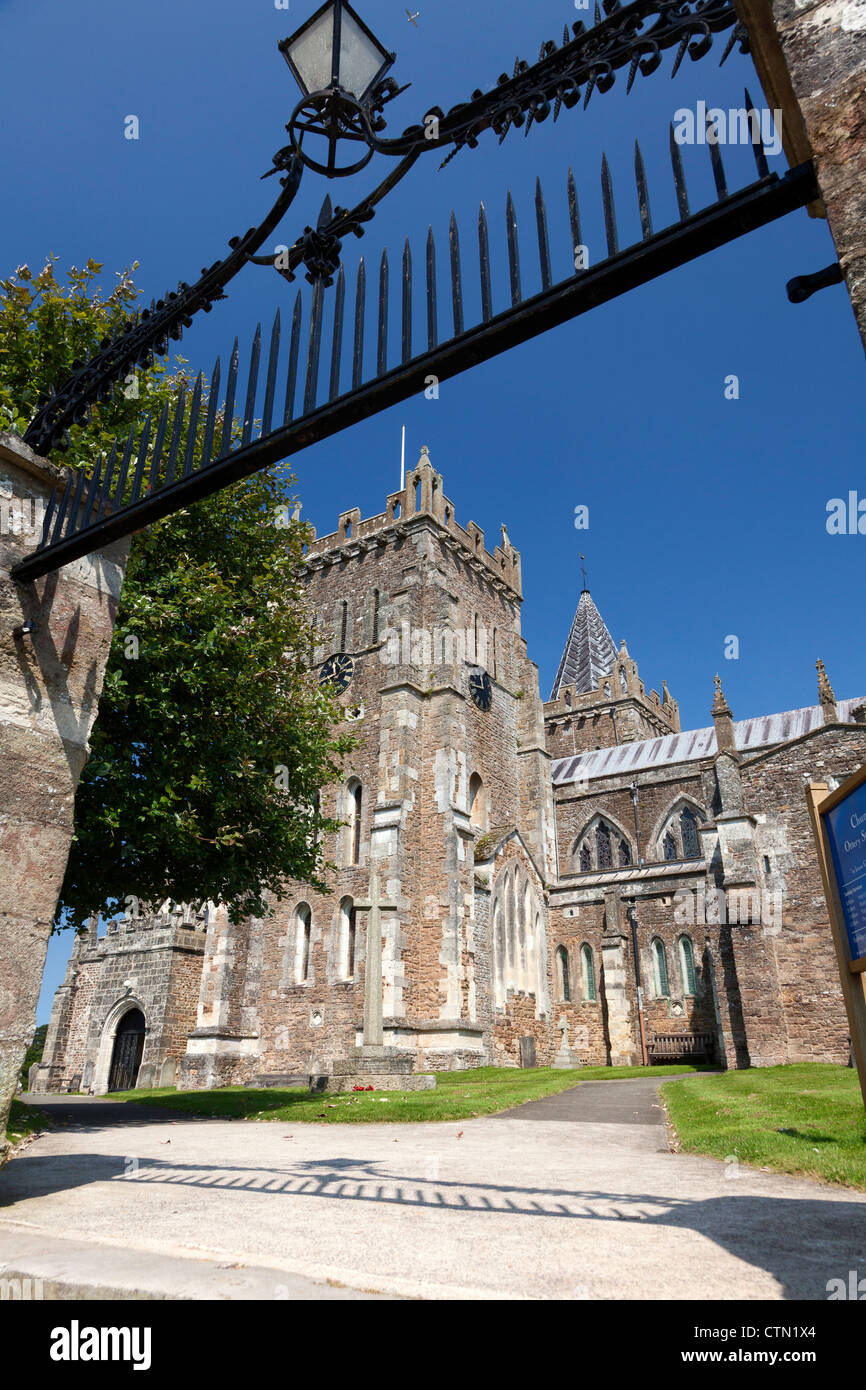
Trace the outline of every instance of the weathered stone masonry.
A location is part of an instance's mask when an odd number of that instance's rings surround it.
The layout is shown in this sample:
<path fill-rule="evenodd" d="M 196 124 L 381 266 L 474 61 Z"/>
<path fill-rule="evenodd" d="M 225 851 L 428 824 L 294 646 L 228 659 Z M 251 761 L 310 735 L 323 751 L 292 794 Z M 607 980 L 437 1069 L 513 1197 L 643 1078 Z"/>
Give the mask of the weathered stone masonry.
<path fill-rule="evenodd" d="M 142 1004 L 151 1040 L 138 1084 L 149 1085 L 178 1060 L 177 1037 L 187 1028 L 178 1083 L 185 1088 L 334 1073 L 362 1041 L 370 880 L 375 871 L 390 907 L 382 916 L 384 1042 L 414 1056 L 417 1070 L 491 1065 L 570 1065 L 639 1063 L 660 1037 L 709 1038 L 711 1055 L 728 1067 L 810 1060 L 847 1061 L 847 1029 L 804 797 L 808 780 L 845 777 L 866 758 L 866 701 L 837 701 L 819 662 L 819 705 L 735 723 L 717 678 L 711 726 L 682 732 L 677 703 L 666 686 L 648 691 L 624 642 L 616 646 L 587 589 L 581 594 L 550 701 L 543 704 L 521 629 L 521 561 L 505 530 L 492 553 L 474 523 L 461 527 L 427 451 L 378 517 L 343 512 L 336 532 L 313 540 L 305 559 L 308 602 L 318 621 L 317 666 L 340 656 L 348 673 L 340 699 L 359 741 L 339 786 L 322 790 L 322 809 L 345 823 L 323 848 L 337 868 L 328 894 L 296 882 L 268 916 L 232 926 L 223 911 L 210 910 L 206 935 L 179 924 L 171 937 L 154 934 L 148 974 L 141 929 L 120 927 L 114 944 L 79 947 L 55 1007 L 45 1085 L 104 1084 L 108 1042 L 125 1006 L 121 983 L 138 971 L 155 986 Z M 490 697 L 472 698 L 486 672 Z"/>

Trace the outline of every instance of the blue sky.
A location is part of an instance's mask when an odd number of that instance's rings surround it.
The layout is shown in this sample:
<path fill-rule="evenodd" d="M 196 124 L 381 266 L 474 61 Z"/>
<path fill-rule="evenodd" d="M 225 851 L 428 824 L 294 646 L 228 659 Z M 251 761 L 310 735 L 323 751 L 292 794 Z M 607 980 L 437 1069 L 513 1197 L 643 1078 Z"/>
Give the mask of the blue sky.
<path fill-rule="evenodd" d="M 647 684 L 659 688 L 663 676 L 679 702 L 684 727 L 706 725 L 717 669 L 737 718 L 817 702 L 815 660 L 822 656 L 839 698 L 866 694 L 861 612 L 863 537 L 826 534 L 826 502 L 866 486 L 862 461 L 864 406 L 862 349 L 844 286 L 832 287 L 799 307 L 787 303 L 785 282 L 836 259 L 827 225 L 800 211 L 446 384 L 436 401 L 415 398 L 295 457 L 304 515 L 326 533 L 345 507 L 375 514 L 399 481 L 401 425 L 406 424 L 409 464 L 426 443 L 462 522 L 473 518 L 495 544 L 503 520 L 523 557 L 525 634 L 547 696 L 580 590 L 579 551 L 585 553 L 591 591 L 617 642 L 624 636 Z M 147 5 L 0 0 L 5 215 L 0 223 L 0 270 L 58 255 L 60 272 L 91 257 L 105 263 L 104 280 L 137 259 L 136 280 L 149 300 L 223 255 L 229 238 L 259 221 L 275 194 L 275 178 L 261 183 L 297 97 L 292 78 L 275 46 L 316 8 L 294 0 L 286 11 L 269 0 L 150 0 Z M 626 98 L 622 75 L 613 91 L 498 146 L 490 133 L 438 173 L 431 155 L 391 195 L 345 258 L 352 269 L 362 251 L 371 270 L 387 244 L 394 283 L 404 236 L 410 235 L 417 276 L 429 222 L 440 246 L 440 294 L 450 209 L 458 213 L 467 283 L 474 281 L 475 218 L 482 198 L 490 221 L 496 307 L 504 307 L 504 203 L 509 186 L 517 208 L 526 294 L 538 288 L 533 202 L 536 175 L 546 191 L 555 275 L 563 276 L 570 255 L 564 177 L 573 166 L 592 260 L 601 256 L 600 158 L 608 151 L 624 243 L 638 228 L 632 164 L 635 137 L 645 154 L 656 226 L 675 218 L 666 129 L 678 107 L 740 105 L 745 83 L 760 105 L 760 87 L 750 60 L 736 54 L 719 70 L 724 37 L 709 56 L 670 79 L 672 54 Z M 385 111 L 395 134 L 437 103 L 446 108 L 495 78 L 585 13 L 559 0 L 533 0 L 532 6 L 421 0 L 417 29 L 393 0 L 367 0 L 357 8 L 398 60 L 392 75 L 413 85 Z M 187 331 L 179 351 L 203 370 L 282 306 L 285 325 L 296 292 L 269 269 L 249 267 L 230 285 L 229 298 Z M 275 243 L 289 242 L 316 216 L 325 192 L 347 205 L 384 176 L 388 162 L 380 156 L 358 177 L 331 185 L 309 173 Z M 707 150 L 683 149 L 693 208 L 711 198 Z M 53 942 L 39 1016 L 44 1019 L 69 946 Z M 751 180 L 749 150 L 724 151 L 732 188 Z M 589 506 L 589 531 L 574 530 L 577 505 Z M 739 376 L 740 400 L 724 399 L 727 375 Z M 139 117 L 139 140 L 124 139 L 124 119 Z M 729 634 L 739 637 L 739 660 L 724 660 Z"/>

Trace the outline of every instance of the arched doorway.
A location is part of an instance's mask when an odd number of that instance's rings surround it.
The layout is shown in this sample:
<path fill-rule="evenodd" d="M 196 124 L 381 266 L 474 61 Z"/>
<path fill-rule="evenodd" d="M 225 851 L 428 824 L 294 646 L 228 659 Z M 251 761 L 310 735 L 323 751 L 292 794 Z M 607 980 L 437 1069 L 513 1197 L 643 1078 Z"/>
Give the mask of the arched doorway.
<path fill-rule="evenodd" d="M 145 1034 L 145 1019 L 140 1009 L 134 1008 L 125 1013 L 118 1024 L 113 1047 L 108 1085 L 108 1092 L 133 1089 L 135 1087 L 142 1058 Z"/>

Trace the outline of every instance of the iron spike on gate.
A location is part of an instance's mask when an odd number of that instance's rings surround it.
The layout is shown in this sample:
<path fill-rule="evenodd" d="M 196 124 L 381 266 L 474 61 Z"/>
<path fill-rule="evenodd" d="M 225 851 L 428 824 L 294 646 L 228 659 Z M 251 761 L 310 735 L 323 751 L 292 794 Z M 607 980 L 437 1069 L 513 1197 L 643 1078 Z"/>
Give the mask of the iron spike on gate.
<path fill-rule="evenodd" d="M 280 311 L 278 306 L 275 314 L 270 341 L 262 417 L 261 436 L 267 435 L 271 429 L 275 392 L 281 328 Z M 207 416 L 210 418 L 210 408 Z M 203 458 L 203 465 L 207 461 Z M 211 396 L 214 394 L 211 387 Z"/>
<path fill-rule="evenodd" d="M 359 261 L 356 282 L 352 386 L 354 390 L 360 389 L 363 379 L 363 366 L 364 332 L 366 304 L 366 279 L 364 259 L 362 255 Z"/>
<path fill-rule="evenodd" d="M 510 278 L 511 297 L 512 307 L 522 303 L 519 256 L 519 247 L 516 218 L 511 191 L 508 190 L 506 202 L 506 225 Z"/>
<path fill-rule="evenodd" d="M 428 225 L 428 232 L 426 246 L 427 319 L 427 330 L 428 350 L 432 351 L 438 346 L 437 280 L 436 282 L 436 261 L 435 244 L 432 227 Z"/>
<path fill-rule="evenodd" d="M 335 295 L 332 338 L 331 365 L 329 387 L 329 401 L 333 400 L 339 395 L 343 332 L 345 289 L 345 272 L 341 263 L 338 274 Z"/>
<path fill-rule="evenodd" d="M 455 214 L 452 209 L 449 227 L 449 243 L 452 295 L 453 323 L 455 337 L 462 335 L 464 331 L 464 322 L 459 237 Z"/>
<path fill-rule="evenodd" d="M 617 254 L 619 249 L 614 200 L 611 177 L 606 154 L 602 154 L 601 176 L 604 216 L 608 254 L 611 258 Z"/>
<path fill-rule="evenodd" d="M 403 364 L 409 363 L 412 356 L 412 266 L 410 245 L 408 235 L 404 242 L 402 269 L 402 288 L 401 359 Z"/>
<path fill-rule="evenodd" d="M 552 287 L 552 276 L 546 210 L 540 181 L 538 177 L 536 181 L 535 204 L 542 290 L 546 290 Z"/>
<path fill-rule="evenodd" d="M 284 406 L 284 424 L 288 424 L 294 417 L 294 407 L 299 361 L 302 312 L 301 290 L 297 290 L 293 312 Z"/>
<path fill-rule="evenodd" d="M 218 403 L 218 398 L 221 366 L 219 357 L 217 357 L 211 379 L 200 467 L 206 468 L 210 463 Z M 162 446 L 161 438 L 158 434 L 157 444 L 160 451 Z M 156 465 L 156 449 L 155 451 L 155 467 Z"/>
<path fill-rule="evenodd" d="M 478 234 L 481 292 L 482 322 L 488 322 L 492 316 L 492 296 L 488 230 L 485 210 L 483 202 L 479 205 L 478 226 Z"/>

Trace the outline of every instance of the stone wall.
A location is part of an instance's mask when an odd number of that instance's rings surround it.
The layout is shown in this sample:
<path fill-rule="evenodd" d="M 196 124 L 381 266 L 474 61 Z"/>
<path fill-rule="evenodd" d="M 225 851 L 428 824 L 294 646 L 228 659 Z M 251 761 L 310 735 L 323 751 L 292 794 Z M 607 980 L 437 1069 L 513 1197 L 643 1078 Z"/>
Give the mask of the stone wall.
<path fill-rule="evenodd" d="M 63 984 L 57 990 L 42 1061 L 31 1073 L 31 1091 L 84 1091 L 100 1094 L 107 1090 L 114 1037 L 124 1013 L 133 1008 L 141 1009 L 145 1020 L 145 1042 L 137 1083 L 139 1089 L 174 1082 L 186 1049 L 187 1038 L 195 1024 L 205 942 L 206 910 L 197 916 L 188 908 L 166 904 L 159 913 L 113 920 L 100 938 L 94 919 L 86 932 L 76 937 Z"/>
<path fill-rule="evenodd" d="M 66 473 L 34 455 L 16 436 L 0 433 L 0 500 L 5 504 L 0 529 L 0 936 L 4 945 L 0 981 L 0 1149 L 21 1063 L 33 1036 L 44 961 L 71 840 L 75 789 L 88 753 L 88 736 L 96 715 L 129 544 L 123 541 L 24 586 L 11 581 L 10 568 L 37 545 L 42 530 L 22 531 L 8 521 L 10 504 L 43 509 L 57 483 L 65 482 Z M 16 630 L 28 621 L 36 624 L 36 631 L 22 636 Z"/>
<path fill-rule="evenodd" d="M 735 0 L 736 7 L 749 31 L 754 61 L 770 108 L 783 111 L 782 134 L 786 154 L 793 165 L 812 158 L 823 200 L 818 210 L 827 217 L 863 341 L 866 347 L 866 10 L 859 0 Z"/>

